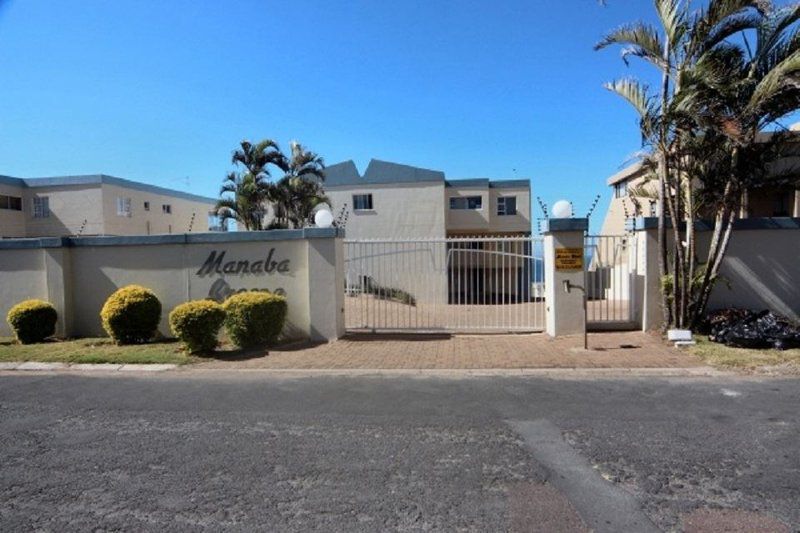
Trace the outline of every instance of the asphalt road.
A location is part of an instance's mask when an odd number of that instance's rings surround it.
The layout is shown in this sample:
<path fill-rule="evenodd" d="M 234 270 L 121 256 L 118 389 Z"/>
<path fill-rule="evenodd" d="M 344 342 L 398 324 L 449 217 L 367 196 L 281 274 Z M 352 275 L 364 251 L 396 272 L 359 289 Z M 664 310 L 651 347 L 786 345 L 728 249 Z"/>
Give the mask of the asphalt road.
<path fill-rule="evenodd" d="M 149 376 L 120 376 L 23 374 L 0 376 L 0 527 L 3 531 L 154 530 L 385 531 L 465 530 L 486 531 L 637 531 L 687 529 L 726 517 L 741 525 L 752 521 L 760 529 L 785 525 L 792 531 L 800 528 L 800 380 L 767 379 L 556 379 L 525 377 L 446 378 L 380 377 L 270 377 L 264 374 L 222 374 L 175 372 Z M 740 510 L 716 515 L 703 508 Z"/>

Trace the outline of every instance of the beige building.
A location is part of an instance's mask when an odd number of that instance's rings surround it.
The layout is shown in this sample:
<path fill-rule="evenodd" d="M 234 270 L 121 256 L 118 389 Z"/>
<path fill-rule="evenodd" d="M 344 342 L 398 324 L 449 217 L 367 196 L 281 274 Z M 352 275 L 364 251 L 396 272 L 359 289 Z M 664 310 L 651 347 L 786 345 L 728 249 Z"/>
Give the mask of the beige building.
<path fill-rule="evenodd" d="M 210 212 L 215 203 L 214 199 L 105 175 L 85 175 L 47 178 L 17 178 L 0 176 L 0 238 L 23 237 L 47 237 L 103 235 L 146 235 L 199 232 L 221 229 Z"/>
<path fill-rule="evenodd" d="M 503 235 L 529 235 L 531 231 L 530 204 L 530 183 L 528 179 L 500 181 L 484 179 L 446 180 L 443 172 L 372 159 L 362 176 L 351 160 L 326 167 L 325 191 L 331 201 L 334 214 L 347 213 L 346 233 L 348 239 L 393 238 L 427 239 L 458 236 Z"/>
<path fill-rule="evenodd" d="M 646 179 L 647 171 L 641 163 L 636 163 L 625 168 L 607 179 L 607 185 L 612 188 L 612 196 L 602 229 L 601 235 L 620 235 L 625 233 L 627 221 L 632 218 L 658 216 L 658 202 L 654 200 L 657 190 L 655 180 Z M 790 184 L 782 186 L 767 186 L 749 190 L 741 196 L 739 219 L 785 217 L 800 218 L 800 187 Z M 800 175 L 800 155 L 790 155 L 773 164 L 769 172 L 791 173 L 796 171 Z M 800 140 L 800 123 L 792 126 L 791 130 L 798 133 L 797 142 L 793 140 L 790 146 L 795 147 Z M 800 154 L 800 148 L 792 148 L 789 154 Z M 649 193 L 645 196 L 638 194 L 643 190 Z M 763 133 L 763 138 L 769 137 L 770 133 Z"/>

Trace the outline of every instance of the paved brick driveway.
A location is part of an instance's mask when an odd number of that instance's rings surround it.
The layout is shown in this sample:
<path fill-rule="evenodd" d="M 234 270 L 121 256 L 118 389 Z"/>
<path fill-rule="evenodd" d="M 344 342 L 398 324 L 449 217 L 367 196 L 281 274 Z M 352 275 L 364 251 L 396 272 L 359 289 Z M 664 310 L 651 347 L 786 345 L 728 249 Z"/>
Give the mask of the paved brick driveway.
<path fill-rule="evenodd" d="M 702 362 L 692 355 L 666 345 L 656 336 L 639 332 L 606 332 L 589 334 L 590 351 L 582 351 L 582 337 L 550 338 L 544 334 L 512 335 L 351 335 L 334 342 L 318 345 L 292 345 L 274 349 L 267 354 L 252 353 L 233 360 L 217 359 L 198 365 L 203 368 L 337 369 L 498 369 L 521 368 L 669 368 L 702 366 Z"/>

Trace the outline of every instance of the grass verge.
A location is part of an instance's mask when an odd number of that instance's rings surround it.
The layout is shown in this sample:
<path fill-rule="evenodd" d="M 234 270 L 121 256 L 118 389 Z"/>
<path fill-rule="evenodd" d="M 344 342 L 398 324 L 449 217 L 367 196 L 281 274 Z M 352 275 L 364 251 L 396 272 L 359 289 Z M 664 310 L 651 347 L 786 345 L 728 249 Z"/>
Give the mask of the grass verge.
<path fill-rule="evenodd" d="M 708 364 L 717 367 L 732 369 L 751 370 L 758 370 L 767 367 L 782 367 L 792 373 L 800 373 L 800 349 L 796 349 L 783 351 L 767 349 L 763 350 L 738 348 L 729 347 L 722 344 L 712 342 L 704 338 L 696 338 L 697 345 L 691 348 L 691 352 L 702 359 Z"/>
<path fill-rule="evenodd" d="M 42 343 L 25 345 L 19 344 L 12 338 L 0 336 L 0 362 L 19 362 L 26 361 L 47 362 L 140 364 L 153 363 L 184 364 L 198 360 L 182 351 L 180 343 L 173 341 L 161 341 L 138 345 L 117 345 L 108 338 L 87 338 L 63 340 L 54 340 Z"/>

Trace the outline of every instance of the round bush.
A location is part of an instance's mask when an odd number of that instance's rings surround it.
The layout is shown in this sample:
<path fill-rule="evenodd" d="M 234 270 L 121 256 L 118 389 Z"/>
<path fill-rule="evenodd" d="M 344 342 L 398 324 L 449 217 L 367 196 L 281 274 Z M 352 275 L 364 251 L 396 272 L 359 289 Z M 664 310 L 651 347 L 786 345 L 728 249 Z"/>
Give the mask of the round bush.
<path fill-rule="evenodd" d="M 187 349 L 192 353 L 206 353 L 214 350 L 217 345 L 217 335 L 225 319 L 225 311 L 221 305 L 211 300 L 200 300 L 183 303 L 172 310 L 169 316 L 169 322 L 172 333 L 183 342 Z"/>
<path fill-rule="evenodd" d="M 268 292 L 251 291 L 234 294 L 224 302 L 223 307 L 226 313 L 225 328 L 232 342 L 242 348 L 258 345 L 274 343 L 283 329 L 287 313 L 287 303 L 285 298 Z"/>
<path fill-rule="evenodd" d="M 19 343 L 26 344 L 41 342 L 55 333 L 55 327 L 57 320 L 57 313 L 54 307 L 49 303 L 41 300 L 32 299 L 20 302 L 11 308 L 7 315 L 7 322 L 14 331 Z"/>
<path fill-rule="evenodd" d="M 107 299 L 101 311 L 101 317 L 103 328 L 118 344 L 135 344 L 147 342 L 154 337 L 161 318 L 162 307 L 160 302 L 151 290 L 137 285 L 131 285 L 119 289 Z"/>

